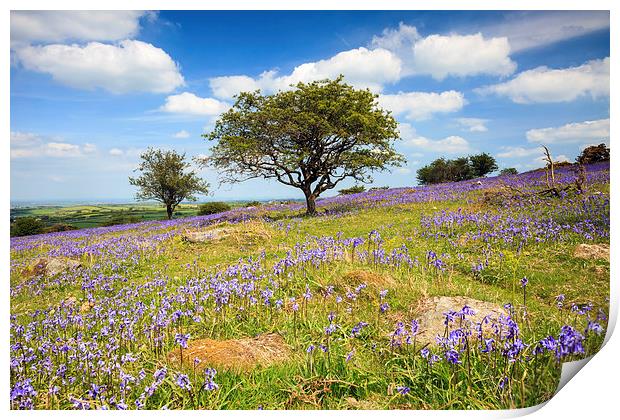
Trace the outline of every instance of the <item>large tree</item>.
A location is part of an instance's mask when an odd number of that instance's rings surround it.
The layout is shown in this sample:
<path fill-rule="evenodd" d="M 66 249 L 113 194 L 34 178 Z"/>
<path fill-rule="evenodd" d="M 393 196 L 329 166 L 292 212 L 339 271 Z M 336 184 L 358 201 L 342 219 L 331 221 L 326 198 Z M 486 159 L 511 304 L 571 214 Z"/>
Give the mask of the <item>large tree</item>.
<path fill-rule="evenodd" d="M 136 195 L 137 200 L 154 200 L 165 204 L 168 219 L 171 219 L 175 209 L 183 200 L 196 201 L 195 193 L 207 194 L 208 190 L 208 184 L 197 176 L 194 171 L 188 171 L 190 163 L 185 161 L 185 154 L 180 154 L 174 151 L 164 151 L 150 148 L 141 155 L 142 162 L 136 171 L 140 171 L 141 175 L 136 178 L 129 177 L 130 184 L 140 188 Z"/>
<path fill-rule="evenodd" d="M 371 172 L 385 170 L 390 166 L 398 166 L 406 160 L 393 149 L 393 142 L 399 138 L 397 123 L 390 113 L 379 108 L 376 95 L 367 90 L 358 90 L 343 82 L 342 75 L 334 80 L 325 80 L 309 83 L 299 83 L 291 90 L 265 96 L 258 91 L 240 93 L 233 107 L 221 116 L 211 133 L 202 136 L 217 143 L 211 149 L 212 155 L 201 161 L 219 169 L 222 181 L 233 183 L 255 178 L 274 179 L 283 184 L 300 189 L 306 198 L 307 214 L 316 214 L 316 199 L 325 191 L 333 188 L 343 180 L 351 178 L 360 182 L 372 182 Z"/>

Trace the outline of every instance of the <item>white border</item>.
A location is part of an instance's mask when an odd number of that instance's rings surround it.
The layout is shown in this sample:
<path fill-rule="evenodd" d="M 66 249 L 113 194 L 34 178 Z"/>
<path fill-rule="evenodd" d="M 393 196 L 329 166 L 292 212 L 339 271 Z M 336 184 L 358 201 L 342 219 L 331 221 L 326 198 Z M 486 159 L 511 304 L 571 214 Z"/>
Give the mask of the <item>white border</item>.
<path fill-rule="evenodd" d="M 272 9 L 303 10 L 375 10 L 582 10 L 611 10 L 611 50 L 613 51 L 618 34 L 616 28 L 619 2 L 595 0 L 584 1 L 566 0 L 561 2 L 533 0 L 491 2 L 479 0 L 398 1 L 394 0 L 368 1 L 301 0 L 293 2 L 270 0 L 253 1 L 247 0 L 228 0 L 224 2 L 199 2 L 188 0 L 171 1 L 167 0 L 144 1 L 98 0 L 87 2 L 72 0 L 42 1 L 21 1 L 9 0 L 3 2 L 3 12 L 0 19 L 2 34 L 1 97 L 0 125 L 4 136 L 0 183 L 0 190 L 6 212 L 0 228 L 4 239 L 2 246 L 2 254 L 4 262 L 1 267 L 5 286 L 0 289 L 2 300 L 2 339 L 0 349 L 6 368 L 2 369 L 0 404 L 7 412 L 9 407 L 8 348 L 9 294 L 9 223 L 8 212 L 10 208 L 10 146 L 9 142 L 10 122 L 9 116 L 10 102 L 9 84 L 10 80 L 10 23 L 10 10 L 43 9 L 69 10 L 73 9 L 116 10 L 128 9 L 143 10 L 180 10 L 209 9 L 215 10 Z M 86 416 L 131 416 L 136 419 L 163 415 L 174 418 L 216 416 L 222 419 L 248 415 L 254 415 L 264 418 L 327 418 L 334 415 L 357 419 L 383 417 L 393 419 L 417 417 L 428 418 L 453 418 L 465 416 L 469 418 L 498 418 L 513 417 L 531 413 L 531 418 L 541 419 L 552 417 L 567 419 L 580 418 L 609 418 L 616 409 L 618 390 L 616 383 L 620 377 L 618 358 L 620 347 L 618 338 L 612 335 L 604 347 L 578 374 L 576 379 L 570 380 L 562 390 L 544 406 L 531 409 L 492 412 L 470 411 L 433 412 L 425 411 L 347 412 L 317 411 L 307 412 L 244 412 L 235 411 L 205 412 L 92 412 L 87 414 L 80 412 L 26 412 L 9 411 L 9 416 L 35 418 L 82 418 Z M 612 258 L 611 279 L 615 279 L 616 269 L 617 222 L 614 214 L 611 221 L 612 239 Z M 611 282 L 611 308 L 610 321 L 615 324 L 617 318 L 619 295 L 616 281 Z M 611 184 L 612 214 L 617 207 L 618 187 L 615 179 Z M 619 165 L 616 158 L 612 160 L 611 173 L 615 174 Z M 611 136 L 618 132 L 615 118 L 611 123 Z M 612 94 L 611 109 L 616 109 L 617 96 Z M 612 69 L 617 68 L 615 56 L 611 54 Z M 615 80 L 612 76 L 612 93 Z"/>

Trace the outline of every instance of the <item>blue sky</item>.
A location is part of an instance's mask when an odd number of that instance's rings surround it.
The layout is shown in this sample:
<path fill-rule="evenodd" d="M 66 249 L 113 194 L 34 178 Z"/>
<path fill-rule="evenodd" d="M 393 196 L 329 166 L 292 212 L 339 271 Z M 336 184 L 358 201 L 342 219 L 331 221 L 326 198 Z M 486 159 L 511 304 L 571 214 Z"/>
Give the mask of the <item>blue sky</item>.
<path fill-rule="evenodd" d="M 307 12 L 233 11 L 123 12 L 11 12 L 11 200 L 82 200 L 131 199 L 135 191 L 126 181 L 139 161 L 139 153 L 150 146 L 186 152 L 188 156 L 208 155 L 211 144 L 201 139 L 239 91 L 258 88 L 270 94 L 299 81 L 310 81 L 344 74 L 347 81 L 360 88 L 367 87 L 379 94 L 379 105 L 392 111 L 399 122 L 401 137 L 396 148 L 408 158 L 406 167 L 375 175 L 375 185 L 403 186 L 415 184 L 415 171 L 439 156 L 454 157 L 484 151 L 495 155 L 501 167 L 515 167 L 522 172 L 540 166 L 540 144 L 546 144 L 558 160 L 573 160 L 585 146 L 609 141 L 609 12 L 507 12 L 317 11 Z M 300 191 L 272 182 L 257 180 L 231 186 L 220 186 L 214 170 L 199 171 L 212 185 L 212 194 L 206 199 L 233 199 L 301 197 Z"/>

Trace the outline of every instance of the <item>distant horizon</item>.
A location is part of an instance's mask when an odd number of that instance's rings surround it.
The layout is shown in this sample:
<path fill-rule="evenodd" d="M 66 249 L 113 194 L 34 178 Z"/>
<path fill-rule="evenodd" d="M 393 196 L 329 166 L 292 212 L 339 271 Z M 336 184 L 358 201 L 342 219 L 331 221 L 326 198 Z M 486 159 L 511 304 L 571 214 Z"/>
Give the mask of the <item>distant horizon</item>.
<path fill-rule="evenodd" d="M 89 198 L 63 199 L 54 198 L 50 199 L 42 199 L 30 200 L 12 199 L 10 203 L 11 208 L 19 207 L 40 206 L 78 205 L 113 204 L 162 204 L 154 200 L 140 201 L 133 198 Z M 296 201 L 302 201 L 304 198 L 294 197 L 279 197 L 263 198 L 242 197 L 238 198 L 218 198 L 199 200 L 193 202 L 185 201 L 180 204 L 200 204 L 208 202 L 245 202 L 252 201 L 267 202 L 276 200 L 281 201 L 287 200 Z"/>

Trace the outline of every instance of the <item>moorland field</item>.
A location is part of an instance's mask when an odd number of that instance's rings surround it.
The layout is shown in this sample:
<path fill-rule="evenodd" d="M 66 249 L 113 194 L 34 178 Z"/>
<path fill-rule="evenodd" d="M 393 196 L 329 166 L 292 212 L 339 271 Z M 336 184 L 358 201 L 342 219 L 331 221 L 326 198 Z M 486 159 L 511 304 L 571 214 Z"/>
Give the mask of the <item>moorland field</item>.
<path fill-rule="evenodd" d="M 304 217 L 302 204 L 241 207 L 222 213 L 11 238 L 11 326 L 10 375 L 12 408 L 207 409 L 383 409 L 387 408 L 438 409 L 514 408 L 539 404 L 554 395 L 562 362 L 595 354 L 604 339 L 609 300 L 609 163 L 586 166 L 586 181 L 580 189 L 570 188 L 578 175 L 568 166 L 555 171 L 558 194 L 545 194 L 548 180 L 544 171 L 429 186 L 372 191 L 320 200 L 317 217 Z"/>

